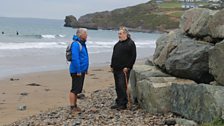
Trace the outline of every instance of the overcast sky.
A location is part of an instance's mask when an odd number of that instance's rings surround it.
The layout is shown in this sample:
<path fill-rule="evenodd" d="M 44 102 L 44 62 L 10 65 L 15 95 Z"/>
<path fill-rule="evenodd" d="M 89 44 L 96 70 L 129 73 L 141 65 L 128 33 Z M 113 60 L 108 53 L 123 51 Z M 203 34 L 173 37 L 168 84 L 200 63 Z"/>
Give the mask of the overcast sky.
<path fill-rule="evenodd" d="M 0 17 L 27 17 L 38 18 L 59 19 L 64 19 L 65 16 L 69 15 L 73 15 L 77 17 L 77 18 L 88 13 L 90 13 L 108 10 L 112 10 L 118 8 L 134 5 L 146 2 L 150 0 L 0 0 L 1 1 L 0 8 Z"/>

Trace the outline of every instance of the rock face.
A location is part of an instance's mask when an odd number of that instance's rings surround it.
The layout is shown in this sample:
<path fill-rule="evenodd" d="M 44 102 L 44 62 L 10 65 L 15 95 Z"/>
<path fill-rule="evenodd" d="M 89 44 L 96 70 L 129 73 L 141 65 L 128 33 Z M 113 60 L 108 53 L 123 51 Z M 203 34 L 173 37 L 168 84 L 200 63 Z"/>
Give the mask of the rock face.
<path fill-rule="evenodd" d="M 194 80 L 195 81 L 201 83 L 201 82 L 206 83 L 213 81 L 213 76 L 209 74 L 208 59 L 208 52 L 212 47 L 212 45 L 208 43 L 191 39 L 188 37 L 181 34 L 180 30 L 175 30 L 177 31 L 173 31 L 168 34 L 163 36 L 159 39 L 158 39 L 156 43 L 157 45 L 154 55 L 153 59 L 155 64 L 164 71 L 168 73 L 177 77 L 185 78 Z"/>
<path fill-rule="evenodd" d="M 175 113 L 179 114 L 187 118 L 192 119 L 198 122 L 210 122 L 216 118 L 220 118 L 223 117 L 224 99 L 224 87 L 220 86 L 215 86 L 202 84 L 196 85 L 185 85 L 173 84 L 171 88 L 171 97 L 172 97 L 171 101 L 172 107 L 171 111 Z"/>
<path fill-rule="evenodd" d="M 132 86 L 132 90 L 136 96 L 135 95 L 133 96 L 134 98 L 137 97 L 138 101 L 139 104 L 145 109 L 151 113 L 166 113 L 171 111 L 171 104 L 170 102 L 171 96 L 170 92 L 172 83 L 185 84 L 196 84 L 194 81 L 176 78 L 166 74 L 162 72 L 154 66 L 144 65 L 138 65 L 140 66 L 135 66 L 132 72 L 133 72 L 131 78 L 130 83 Z"/>
<path fill-rule="evenodd" d="M 94 29 L 113 30 L 117 30 L 120 26 L 124 26 L 128 27 L 130 31 L 144 32 L 161 31 L 163 32 L 165 30 L 178 28 L 178 23 L 180 19 L 178 16 L 172 16 L 172 14 L 158 13 L 160 8 L 159 8 L 155 2 L 151 1 L 137 5 L 124 8 L 117 9 L 110 11 L 97 12 L 88 14 L 82 16 L 78 19 L 79 25 L 80 27 L 84 27 Z M 182 10 L 178 10 L 179 12 L 183 12 Z"/>
<path fill-rule="evenodd" d="M 175 113 L 189 119 L 193 120 L 197 122 L 209 122 L 216 118 L 220 118 L 224 116 L 223 112 L 224 104 L 224 87 L 220 86 L 216 86 L 203 84 L 196 84 L 194 81 L 190 80 L 173 77 L 162 72 L 154 66 L 144 65 L 136 65 L 133 70 L 132 80 L 129 81 L 132 86 L 134 92 L 135 91 L 136 96 L 132 96 L 137 98 L 138 102 L 142 108 L 146 109 L 150 113 L 166 113 L 170 112 Z"/>
<path fill-rule="evenodd" d="M 187 11 L 182 15 L 180 23 L 180 28 L 183 34 L 187 34 L 193 37 L 197 38 L 209 36 L 212 38 L 218 38 L 223 39 L 224 37 L 224 9 L 219 11 L 214 11 L 207 9 L 198 8 L 196 9 L 191 9 Z"/>
<path fill-rule="evenodd" d="M 180 28 L 182 32 L 183 33 L 187 33 L 196 36 L 205 36 L 209 34 L 208 26 L 208 22 L 211 14 L 211 11 L 207 9 L 204 9 L 201 8 L 197 9 L 192 9 L 188 10 L 182 15 L 180 23 Z"/>
<path fill-rule="evenodd" d="M 215 79 L 219 84 L 224 86 L 224 66 L 223 68 L 224 60 L 224 41 L 221 42 L 215 45 L 213 49 L 209 51 L 209 64 L 210 72 L 213 76 L 214 74 Z"/>
<path fill-rule="evenodd" d="M 218 11 L 217 14 L 216 12 L 209 22 L 208 26 L 210 31 L 211 31 L 211 36 L 215 38 L 219 38 L 223 39 L 224 37 L 224 9 L 220 10 L 222 11 Z"/>
<path fill-rule="evenodd" d="M 189 119 L 191 119 L 197 122 L 210 122 L 215 119 L 224 117 L 224 74 L 224 39 L 224 10 L 217 11 L 213 11 L 206 9 L 192 9 L 185 12 L 181 19 L 180 25 L 180 29 L 175 30 L 161 36 L 156 43 L 156 48 L 153 57 L 153 62 L 147 61 L 147 65 L 135 66 L 131 74 L 130 84 L 132 88 L 133 100 L 137 100 L 141 107 L 152 113 L 165 113 L 170 112 L 175 113 Z M 216 85 L 208 85 L 210 84 L 216 84 Z M 218 84 L 223 86 L 216 86 Z M 184 78 L 186 79 L 179 79 Z"/>
<path fill-rule="evenodd" d="M 65 21 L 65 22 L 64 26 L 67 27 L 74 27 L 72 28 L 77 27 L 79 26 L 79 24 L 77 20 L 76 17 L 75 17 L 71 15 L 70 16 L 66 16 Z"/>

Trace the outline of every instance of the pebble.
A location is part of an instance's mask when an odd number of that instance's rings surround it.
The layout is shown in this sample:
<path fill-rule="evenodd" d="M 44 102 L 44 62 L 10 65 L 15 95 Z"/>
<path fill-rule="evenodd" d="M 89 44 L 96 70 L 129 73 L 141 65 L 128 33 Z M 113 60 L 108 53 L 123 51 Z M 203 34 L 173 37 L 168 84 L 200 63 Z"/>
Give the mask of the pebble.
<path fill-rule="evenodd" d="M 27 94 L 29 93 L 23 92 L 21 93 L 20 94 L 20 95 L 25 96 L 29 95 Z"/>
<path fill-rule="evenodd" d="M 40 114 L 34 115 L 21 120 L 19 120 L 9 125 L 10 126 L 19 126 L 23 124 L 28 125 L 38 125 L 42 126 L 43 125 L 66 126 L 90 126 L 97 125 L 101 126 L 106 125 L 117 125 L 121 126 L 125 125 L 132 126 L 140 125 L 149 126 L 164 126 L 165 119 L 166 120 L 171 120 L 175 118 L 176 118 L 176 116 L 170 113 L 161 115 L 153 115 L 141 109 L 139 106 L 135 105 L 131 106 L 136 109 L 126 110 L 121 110 L 121 111 L 109 109 L 114 104 L 116 96 L 115 93 L 115 89 L 112 87 L 109 88 L 104 90 L 98 90 L 91 94 L 90 97 L 80 100 L 78 100 L 78 105 L 83 111 L 80 113 L 74 116 L 71 115 L 71 111 L 69 106 L 60 107 L 56 108 L 53 108 L 45 112 L 41 112 Z M 23 105 L 19 106 L 19 110 L 25 110 L 27 106 Z"/>
<path fill-rule="evenodd" d="M 25 105 L 19 105 L 17 108 L 17 110 L 23 111 L 27 109 L 27 106 Z"/>

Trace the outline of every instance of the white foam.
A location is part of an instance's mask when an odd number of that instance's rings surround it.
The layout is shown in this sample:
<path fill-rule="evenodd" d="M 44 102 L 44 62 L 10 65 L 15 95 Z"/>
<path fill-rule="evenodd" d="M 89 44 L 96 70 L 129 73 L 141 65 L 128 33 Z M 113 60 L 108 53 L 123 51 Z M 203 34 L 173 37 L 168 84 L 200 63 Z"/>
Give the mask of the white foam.
<path fill-rule="evenodd" d="M 45 48 L 66 48 L 68 44 L 68 42 L 26 42 L 20 43 L 16 42 L 14 43 L 0 42 L 0 50 L 4 50 L 11 49 L 9 50 L 18 49 L 29 49 L 34 48 L 38 49 Z M 99 42 L 88 41 L 87 43 L 87 47 L 91 49 L 103 49 L 101 48 L 109 49 L 113 48 L 113 46 L 117 43 L 115 42 L 103 42 L 97 41 Z M 147 47 L 155 48 L 156 46 L 155 41 L 136 41 L 135 43 L 137 48 L 149 48 Z"/>
<path fill-rule="evenodd" d="M 53 39 L 56 38 L 56 35 L 41 35 L 41 38 Z"/>
<path fill-rule="evenodd" d="M 22 49 L 29 49 L 34 48 L 38 49 L 45 48 L 65 48 L 66 46 L 66 44 L 62 42 L 27 42 L 23 43 L 0 43 L 0 48 L 1 50 L 5 50 L 9 49 L 7 50 Z"/>
<path fill-rule="evenodd" d="M 64 37 L 66 36 L 64 35 L 59 35 L 61 34 L 57 35 L 57 37 L 65 38 Z"/>

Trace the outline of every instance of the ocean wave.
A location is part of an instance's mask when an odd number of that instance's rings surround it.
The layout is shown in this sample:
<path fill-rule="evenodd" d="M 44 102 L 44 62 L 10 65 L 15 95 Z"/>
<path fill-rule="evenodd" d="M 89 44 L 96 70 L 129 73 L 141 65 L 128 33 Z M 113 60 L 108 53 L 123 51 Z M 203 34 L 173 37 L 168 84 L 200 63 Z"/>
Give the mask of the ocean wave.
<path fill-rule="evenodd" d="M 67 44 L 64 42 L 26 42 L 22 43 L 0 43 L 0 50 L 9 50 L 24 49 L 30 49 L 34 48 L 38 49 L 49 48 L 65 48 Z"/>
<path fill-rule="evenodd" d="M 45 34 L 41 35 L 22 35 L 20 36 L 30 38 L 43 39 L 52 39 L 59 38 L 63 38 L 66 36 L 64 35 L 60 35 L 62 34 L 57 35 Z"/>
<path fill-rule="evenodd" d="M 29 49 L 34 48 L 38 49 L 45 48 L 66 48 L 69 42 L 21 42 L 23 43 L 16 42 L 12 43 L 4 42 L 0 42 L 0 50 L 5 50 L 10 49 L 8 50 L 19 49 Z M 98 41 L 98 42 L 89 41 L 88 43 L 87 41 L 87 47 L 91 49 L 104 49 L 102 48 L 108 49 L 112 49 L 116 42 L 102 42 Z M 135 42 L 137 48 L 149 48 L 147 47 L 155 48 L 156 46 L 155 41 L 140 41 L 142 42 L 136 41 L 138 42 Z"/>

